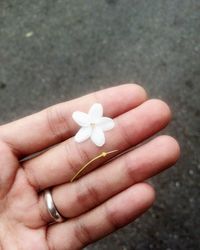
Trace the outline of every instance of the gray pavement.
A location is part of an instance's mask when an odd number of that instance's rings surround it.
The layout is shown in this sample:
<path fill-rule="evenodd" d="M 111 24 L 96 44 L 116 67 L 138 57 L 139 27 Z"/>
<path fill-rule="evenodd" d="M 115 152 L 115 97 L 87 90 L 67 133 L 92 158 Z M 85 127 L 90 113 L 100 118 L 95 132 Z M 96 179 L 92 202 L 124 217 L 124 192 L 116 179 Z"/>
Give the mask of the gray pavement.
<path fill-rule="evenodd" d="M 67 100 L 91 91 L 126 82 L 134 81 L 142 84 L 147 90 L 150 96 L 161 98 L 168 102 L 172 109 L 174 115 L 172 125 L 164 132 L 174 136 L 179 140 L 182 150 L 182 155 L 181 159 L 174 168 L 170 169 L 151 180 L 157 191 L 157 201 L 151 210 L 135 222 L 87 248 L 90 249 L 116 249 L 125 250 L 129 249 L 142 250 L 150 249 L 157 250 L 199 250 L 199 235 L 197 231 L 200 221 L 199 211 L 200 201 L 199 193 L 200 187 L 200 160 L 199 156 L 200 128 L 200 0 L 194 0 L 145 0 L 83 0 L 33 0 L 29 1 L 21 0 L 0 0 L 0 122 L 4 123 L 34 112 L 55 103 Z"/>

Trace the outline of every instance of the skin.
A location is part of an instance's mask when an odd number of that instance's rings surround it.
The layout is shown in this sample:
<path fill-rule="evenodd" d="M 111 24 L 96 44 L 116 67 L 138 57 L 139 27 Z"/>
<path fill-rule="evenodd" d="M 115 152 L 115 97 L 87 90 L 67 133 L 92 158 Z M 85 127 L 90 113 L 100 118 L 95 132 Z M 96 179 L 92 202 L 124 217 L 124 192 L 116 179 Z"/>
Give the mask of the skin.
<path fill-rule="evenodd" d="M 155 199 L 155 190 L 144 181 L 173 165 L 179 157 L 180 151 L 178 143 L 171 136 L 158 136 L 144 143 L 144 141 L 164 128 L 169 122 L 171 118 L 171 113 L 167 104 L 160 100 L 147 100 L 146 90 L 135 84 L 126 84 L 119 86 L 99 91 L 71 101 L 55 105 L 40 112 L 0 127 L 0 249 L 13 250 L 17 249 L 57 250 L 80 249 L 112 232 L 134 220 L 151 207 Z M 86 112 L 95 101 L 102 104 L 104 108 L 104 115 L 113 118 L 116 124 L 115 128 L 110 131 L 106 132 L 106 143 L 102 148 L 98 148 L 89 140 L 79 144 L 75 142 L 73 136 L 79 128 L 71 118 L 72 112 L 78 110 Z M 69 219 L 62 223 L 50 224 L 52 220 L 47 212 L 42 195 L 44 189 L 53 186 L 52 193 L 54 201 L 60 213 Z M 69 182 L 76 172 L 87 162 L 103 151 L 115 150 L 119 150 L 112 155 L 95 160 L 82 177 L 72 183 Z M 30 155 L 42 151 L 31 158 Z M 132 148 L 142 142 L 139 147 Z M 112 159 L 113 156 L 119 156 Z"/>

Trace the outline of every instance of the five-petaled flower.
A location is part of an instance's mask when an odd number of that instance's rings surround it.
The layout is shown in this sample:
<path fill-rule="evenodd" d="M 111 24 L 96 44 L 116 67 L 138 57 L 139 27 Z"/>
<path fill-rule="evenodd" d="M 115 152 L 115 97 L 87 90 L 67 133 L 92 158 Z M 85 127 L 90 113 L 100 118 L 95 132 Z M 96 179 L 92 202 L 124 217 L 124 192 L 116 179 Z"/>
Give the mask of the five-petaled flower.
<path fill-rule="evenodd" d="M 107 131 L 113 128 L 115 124 L 114 123 L 113 119 L 106 117 L 103 116 L 103 108 L 101 104 L 97 103 L 96 103 L 94 104 L 93 104 L 88 113 L 88 114 L 83 112 L 77 111 L 73 112 L 72 117 L 77 124 L 81 127 L 75 136 L 75 141 L 78 142 L 82 142 L 88 139 L 89 138 L 91 138 L 92 142 L 96 144 L 96 146 L 102 147 L 105 143 L 105 140 L 104 131 Z"/>

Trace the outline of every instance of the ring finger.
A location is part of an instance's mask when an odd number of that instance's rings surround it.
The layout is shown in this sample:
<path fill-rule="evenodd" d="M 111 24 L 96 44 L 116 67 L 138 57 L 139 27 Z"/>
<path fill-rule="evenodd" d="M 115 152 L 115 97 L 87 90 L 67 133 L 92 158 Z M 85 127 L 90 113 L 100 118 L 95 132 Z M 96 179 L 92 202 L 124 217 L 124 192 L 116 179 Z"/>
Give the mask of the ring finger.
<path fill-rule="evenodd" d="M 53 199 L 59 212 L 65 217 L 71 218 L 79 215 L 99 205 L 106 200 L 120 192 L 137 183 L 142 182 L 152 176 L 163 170 L 167 167 L 175 163 L 179 156 L 179 147 L 176 141 L 172 137 L 166 136 L 160 136 L 132 151 L 125 154 L 119 158 L 114 160 L 98 170 L 94 171 L 75 182 L 61 185 L 53 188 L 52 193 Z M 42 216 L 47 222 L 51 222 L 52 220 L 48 213 L 42 195 L 39 200 L 39 204 Z"/>

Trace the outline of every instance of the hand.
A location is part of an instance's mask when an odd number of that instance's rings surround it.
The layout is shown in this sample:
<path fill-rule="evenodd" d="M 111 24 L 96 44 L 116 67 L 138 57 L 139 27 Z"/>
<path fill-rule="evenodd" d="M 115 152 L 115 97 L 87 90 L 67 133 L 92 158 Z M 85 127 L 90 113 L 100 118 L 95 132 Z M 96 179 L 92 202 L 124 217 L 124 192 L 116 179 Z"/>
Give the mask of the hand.
<path fill-rule="evenodd" d="M 0 127 L 0 244 L 0 248 L 5 250 L 26 249 L 49 250 L 79 249 L 129 223 L 138 217 L 151 206 L 155 198 L 155 191 L 150 185 L 143 182 L 150 177 L 157 174 L 175 163 L 179 156 L 179 145 L 171 136 L 159 136 L 134 149 L 133 149 L 106 163 L 108 159 L 103 158 L 94 162 L 89 172 L 73 183 L 69 181 L 79 169 L 87 162 L 103 151 L 118 149 L 117 155 L 147 139 L 162 129 L 169 123 L 171 114 L 169 108 L 162 100 L 148 100 L 144 89 L 134 84 L 128 84 L 104 90 L 64 103 L 59 104 L 27 117 Z M 105 115 L 114 118 L 116 125 L 111 131 L 106 132 L 106 143 L 101 150 L 89 140 L 80 144 L 75 142 L 73 137 L 78 128 L 71 116 L 73 111 L 80 110 L 87 112 L 91 105 L 97 101 L 103 105 Z M 51 224 L 52 220 L 45 205 L 42 193 L 45 189 L 53 186 L 52 196 L 58 210 L 67 220 L 61 223 Z M 43 151 L 34 157 L 24 158 L 39 151 Z"/>

